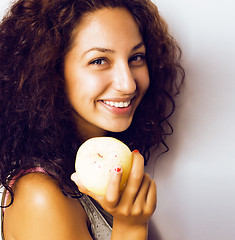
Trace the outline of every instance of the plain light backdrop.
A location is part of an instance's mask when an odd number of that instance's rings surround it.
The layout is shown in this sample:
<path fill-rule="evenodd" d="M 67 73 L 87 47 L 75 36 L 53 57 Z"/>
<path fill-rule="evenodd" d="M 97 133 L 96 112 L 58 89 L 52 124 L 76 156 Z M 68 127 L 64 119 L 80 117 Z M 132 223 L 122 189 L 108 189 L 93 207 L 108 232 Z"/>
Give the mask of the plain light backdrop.
<path fill-rule="evenodd" d="M 233 240 L 235 235 L 235 124 L 235 46 L 235 18 L 234 14 L 235 4 L 233 0 L 226 0 L 222 1 L 216 0 L 155 0 L 161 14 L 167 21 L 170 31 L 181 45 L 183 52 L 183 62 L 186 72 L 186 85 L 183 93 L 178 100 L 178 106 L 172 123 L 175 129 L 174 135 L 170 137 L 167 142 L 170 147 L 170 152 L 158 158 L 153 154 L 151 161 L 146 169 L 156 180 L 158 188 L 158 207 L 150 223 L 150 240 Z M 5 10 L 9 4 L 10 0 L 0 0 L 0 17 L 2 17 Z"/>

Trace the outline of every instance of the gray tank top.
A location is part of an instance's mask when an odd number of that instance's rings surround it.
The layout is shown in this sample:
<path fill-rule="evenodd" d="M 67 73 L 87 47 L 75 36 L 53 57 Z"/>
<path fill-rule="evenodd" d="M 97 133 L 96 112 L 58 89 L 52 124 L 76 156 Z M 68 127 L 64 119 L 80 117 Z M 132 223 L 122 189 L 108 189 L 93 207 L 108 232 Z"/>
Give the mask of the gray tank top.
<path fill-rule="evenodd" d="M 90 221 L 91 225 L 91 232 L 93 239 L 98 240 L 110 240 L 111 238 L 112 228 L 108 222 L 109 220 L 112 221 L 112 218 L 110 214 L 101 209 L 99 210 L 97 205 L 86 195 L 83 195 L 79 200 L 82 205 L 83 206 Z"/>

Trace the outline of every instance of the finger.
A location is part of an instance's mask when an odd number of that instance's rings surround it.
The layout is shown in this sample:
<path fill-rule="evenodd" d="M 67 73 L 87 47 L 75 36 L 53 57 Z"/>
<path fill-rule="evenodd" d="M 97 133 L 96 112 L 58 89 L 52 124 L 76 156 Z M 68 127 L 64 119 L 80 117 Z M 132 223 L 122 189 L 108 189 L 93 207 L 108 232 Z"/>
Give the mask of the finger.
<path fill-rule="evenodd" d="M 150 185 L 151 181 L 151 179 L 149 175 L 145 173 L 144 172 L 143 180 L 141 185 L 137 196 L 134 204 L 136 205 L 143 206 L 147 203 L 146 202 L 147 198 Z"/>
<path fill-rule="evenodd" d="M 120 186 L 122 175 L 122 171 L 121 167 L 116 167 L 111 173 L 109 178 L 109 182 L 107 188 L 105 196 L 106 206 L 111 207 L 111 208 L 116 206 L 118 204 L 120 196 Z"/>
<path fill-rule="evenodd" d="M 125 188 L 124 189 L 120 203 L 122 203 L 126 205 L 127 203 L 132 204 L 134 202 L 140 187 L 143 179 L 144 171 L 144 159 L 142 155 L 138 153 L 134 152 L 133 155 L 133 163 L 131 171 Z"/>
<path fill-rule="evenodd" d="M 146 200 L 145 210 L 146 214 L 152 215 L 156 208 L 157 204 L 157 189 L 156 184 L 154 180 L 152 180 L 151 179 L 150 184 Z"/>

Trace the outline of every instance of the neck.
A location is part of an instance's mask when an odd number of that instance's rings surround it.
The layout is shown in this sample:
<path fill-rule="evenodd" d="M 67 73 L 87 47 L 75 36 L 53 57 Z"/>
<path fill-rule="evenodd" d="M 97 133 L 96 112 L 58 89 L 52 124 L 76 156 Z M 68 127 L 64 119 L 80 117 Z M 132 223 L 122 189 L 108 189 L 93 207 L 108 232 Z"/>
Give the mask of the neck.
<path fill-rule="evenodd" d="M 96 126 L 91 124 L 82 118 L 76 113 L 74 113 L 77 127 L 78 132 L 80 137 L 82 141 L 85 141 L 91 138 L 96 137 L 100 137 L 105 136 L 107 135 L 107 131 Z"/>

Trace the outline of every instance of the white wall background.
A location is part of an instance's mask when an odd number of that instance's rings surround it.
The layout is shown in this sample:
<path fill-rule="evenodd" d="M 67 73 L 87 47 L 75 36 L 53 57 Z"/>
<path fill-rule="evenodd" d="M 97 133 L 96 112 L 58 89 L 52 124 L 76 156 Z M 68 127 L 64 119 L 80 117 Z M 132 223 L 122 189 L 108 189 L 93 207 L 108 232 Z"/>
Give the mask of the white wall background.
<path fill-rule="evenodd" d="M 235 2 L 231 0 L 155 0 L 163 17 L 167 20 L 171 31 L 182 47 L 184 55 L 183 59 L 186 72 L 186 87 L 183 94 L 179 100 L 180 104 L 174 120 L 175 134 L 168 139 L 168 143 L 171 149 L 169 153 L 165 154 L 156 161 L 154 155 L 147 169 L 154 177 L 158 186 L 158 208 L 153 217 L 150 224 L 150 240 L 235 240 L 235 105 L 235 14 Z M 11 0 L 0 0 L 0 18 L 5 10 Z"/>
<path fill-rule="evenodd" d="M 184 54 L 184 64 L 186 72 L 186 87 L 183 95 L 180 100 L 180 105 L 174 122 L 175 130 L 175 135 L 171 137 L 168 142 L 171 148 L 170 152 L 156 161 L 154 174 L 158 187 L 158 208 L 153 217 L 152 225 L 157 229 L 158 237 L 151 236 L 151 239 L 172 240 L 235 240 L 235 106 L 235 45 L 235 2 L 231 0 L 220 1 L 216 0 L 155 0 L 161 13 L 168 22 L 170 30 L 182 46 Z"/>

